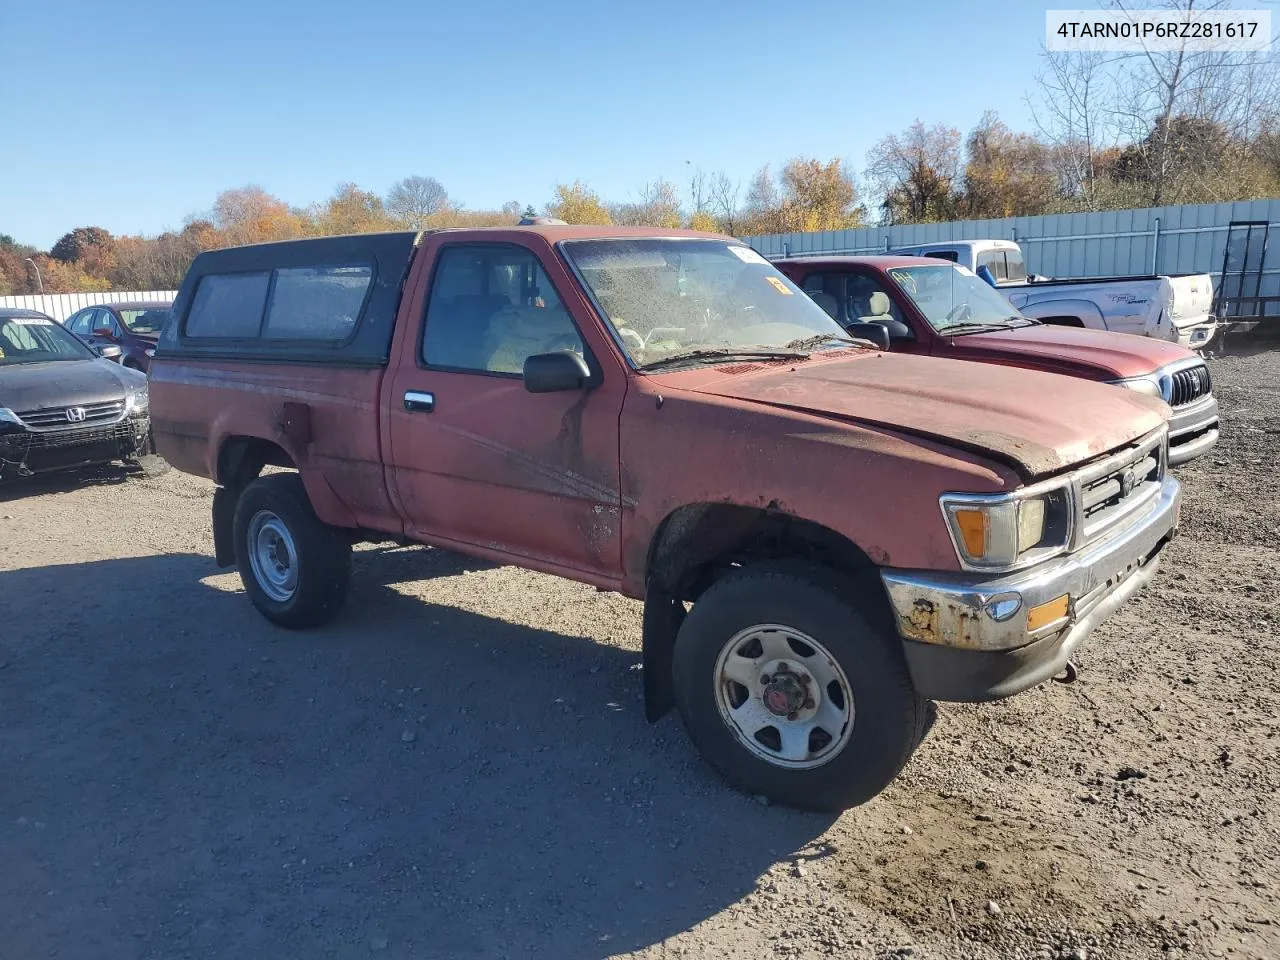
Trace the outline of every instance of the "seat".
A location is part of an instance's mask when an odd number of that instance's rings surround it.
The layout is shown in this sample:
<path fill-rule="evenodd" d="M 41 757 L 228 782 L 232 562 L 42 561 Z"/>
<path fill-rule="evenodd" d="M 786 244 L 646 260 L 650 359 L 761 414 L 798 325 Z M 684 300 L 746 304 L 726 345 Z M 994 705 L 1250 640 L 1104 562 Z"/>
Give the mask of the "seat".
<path fill-rule="evenodd" d="M 868 315 L 859 317 L 857 322 L 868 323 L 879 323 L 886 324 L 892 321 L 891 311 L 892 303 L 888 295 L 882 291 L 877 291 L 870 294 L 867 300 Z"/>
<path fill-rule="evenodd" d="M 522 374 L 525 359 L 532 355 L 568 349 L 581 353 L 583 349 L 581 341 L 569 316 L 563 308 L 506 306 L 493 316 L 484 340 L 484 356 L 483 369 L 495 372 Z"/>
<path fill-rule="evenodd" d="M 824 291 L 818 291 L 807 291 L 809 297 L 823 309 L 828 315 L 837 320 L 839 319 L 839 311 L 838 302 L 836 297 Z"/>

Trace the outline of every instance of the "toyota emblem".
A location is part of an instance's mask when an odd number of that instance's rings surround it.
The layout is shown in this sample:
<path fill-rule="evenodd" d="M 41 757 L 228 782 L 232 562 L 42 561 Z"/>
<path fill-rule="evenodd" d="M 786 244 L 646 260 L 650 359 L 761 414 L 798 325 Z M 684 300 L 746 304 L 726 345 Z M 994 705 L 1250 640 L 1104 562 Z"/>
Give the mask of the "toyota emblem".
<path fill-rule="evenodd" d="M 86 412 L 84 408 L 78 406 L 65 409 L 65 416 L 67 420 L 72 423 L 79 423 L 85 421 L 86 417 Z"/>
<path fill-rule="evenodd" d="M 1133 469 L 1127 469 L 1120 477 L 1120 489 L 1122 498 L 1129 496 L 1133 489 L 1136 483 L 1136 476 Z"/>

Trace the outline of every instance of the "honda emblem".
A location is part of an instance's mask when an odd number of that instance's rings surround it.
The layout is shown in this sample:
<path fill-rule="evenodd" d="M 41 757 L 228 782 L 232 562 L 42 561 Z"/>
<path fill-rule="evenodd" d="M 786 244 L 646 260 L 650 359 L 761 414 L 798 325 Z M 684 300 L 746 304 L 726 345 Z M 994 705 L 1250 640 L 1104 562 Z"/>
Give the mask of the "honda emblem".
<path fill-rule="evenodd" d="M 67 420 L 72 423 L 79 423 L 85 421 L 86 417 L 86 412 L 84 408 L 79 406 L 65 409 L 65 416 Z"/>

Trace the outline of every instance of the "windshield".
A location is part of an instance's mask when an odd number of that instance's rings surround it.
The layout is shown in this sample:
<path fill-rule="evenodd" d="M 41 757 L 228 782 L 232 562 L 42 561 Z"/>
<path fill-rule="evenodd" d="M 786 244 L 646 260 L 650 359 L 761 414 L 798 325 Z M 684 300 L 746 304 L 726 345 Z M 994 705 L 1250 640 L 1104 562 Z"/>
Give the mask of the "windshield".
<path fill-rule="evenodd" d="M 594 296 L 626 354 L 638 368 L 697 351 L 711 352 L 689 360 L 713 360 L 716 353 L 726 356 L 772 351 L 796 353 L 798 342 L 817 337 L 847 338 L 841 326 L 752 248 L 723 241 L 696 239 L 637 238 L 633 239 L 566 241 L 562 248 Z M 806 350 L 825 348 L 821 342 L 804 344 Z"/>
<path fill-rule="evenodd" d="M 40 317 L 0 317 L 0 366 L 56 361 L 93 359 L 95 355 L 80 341 L 51 319 Z"/>
<path fill-rule="evenodd" d="M 149 308 L 147 309 L 122 309 L 118 311 L 119 315 L 127 329 L 132 333 L 145 336 L 159 336 L 169 316 L 169 310 L 161 308 Z"/>
<path fill-rule="evenodd" d="M 947 264 L 887 268 L 888 274 L 911 299 L 938 333 L 967 328 L 1021 326 L 1031 322 L 1020 314 L 1005 297 L 965 267 Z"/>

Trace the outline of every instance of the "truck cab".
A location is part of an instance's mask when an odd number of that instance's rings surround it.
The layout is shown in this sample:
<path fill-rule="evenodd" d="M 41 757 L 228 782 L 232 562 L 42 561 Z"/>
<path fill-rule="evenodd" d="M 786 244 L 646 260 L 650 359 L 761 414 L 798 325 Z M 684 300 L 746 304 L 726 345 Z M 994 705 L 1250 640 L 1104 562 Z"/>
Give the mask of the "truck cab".
<path fill-rule="evenodd" d="M 929 698 L 975 701 L 1011 696 L 1063 672 L 1097 625 L 1153 577 L 1177 523 L 1181 489 L 1168 469 L 1168 408 L 1157 397 L 1009 366 L 975 378 L 970 363 L 882 352 L 856 339 L 757 252 L 732 238 L 685 231 L 534 224 L 504 228 L 322 238 L 202 253 L 187 273 L 151 365 L 151 408 L 158 449 L 177 469 L 212 479 L 215 562 L 237 568 L 249 599 L 270 622 L 293 629 L 320 627 L 342 613 L 353 543 L 388 540 L 426 544 L 578 580 L 643 602 L 643 701 L 650 720 L 677 706 L 694 745 L 727 780 L 744 791 L 809 809 L 836 810 L 870 799 L 895 777 L 926 734 Z"/>

